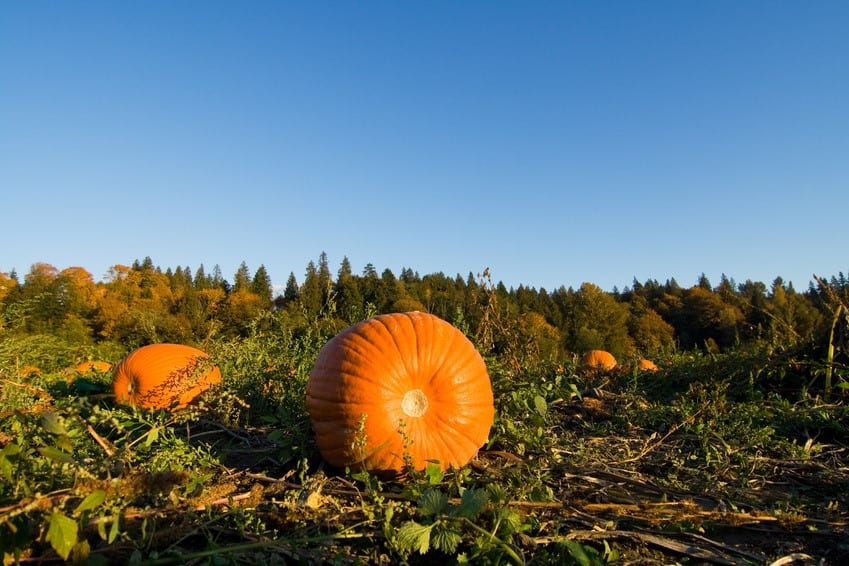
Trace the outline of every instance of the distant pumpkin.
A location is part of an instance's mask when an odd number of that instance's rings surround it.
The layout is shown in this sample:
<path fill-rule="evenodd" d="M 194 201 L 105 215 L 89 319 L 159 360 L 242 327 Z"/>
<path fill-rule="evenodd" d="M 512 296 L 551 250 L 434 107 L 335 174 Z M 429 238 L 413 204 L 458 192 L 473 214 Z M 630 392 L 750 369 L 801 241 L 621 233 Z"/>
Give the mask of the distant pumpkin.
<path fill-rule="evenodd" d="M 105 373 L 111 371 L 112 367 L 112 363 L 101 361 L 87 361 L 76 365 L 75 371 L 82 374 L 89 373 Z"/>
<path fill-rule="evenodd" d="M 590 350 L 583 355 L 579 364 L 584 368 L 604 371 L 611 371 L 617 366 L 617 362 L 614 356 L 608 352 L 603 350 Z"/>
<path fill-rule="evenodd" d="M 644 358 L 640 358 L 638 362 L 638 369 L 641 371 L 657 372 L 659 368 L 653 361 Z"/>
<path fill-rule="evenodd" d="M 38 367 L 31 365 L 25 365 L 18 370 L 18 375 L 24 377 L 33 377 L 41 375 L 42 371 Z"/>
<path fill-rule="evenodd" d="M 408 462 L 414 469 L 421 470 L 430 462 L 437 462 L 443 468 L 463 466 L 469 462 L 488 438 L 494 415 L 493 394 L 485 363 L 475 347 L 458 328 L 435 316 L 417 311 L 380 315 L 347 328 L 330 340 L 320 351 L 308 381 L 306 403 L 320 452 L 329 464 L 339 467 L 359 465 L 380 474 L 392 475 L 405 471 Z"/>
<path fill-rule="evenodd" d="M 115 369 L 112 383 L 117 403 L 139 406 L 149 409 L 160 409 L 165 408 L 182 409 L 204 391 L 221 382 L 221 374 L 219 369 L 208 362 L 208 356 L 205 352 L 189 346 L 177 344 L 156 344 L 138 348 L 126 356 Z"/>

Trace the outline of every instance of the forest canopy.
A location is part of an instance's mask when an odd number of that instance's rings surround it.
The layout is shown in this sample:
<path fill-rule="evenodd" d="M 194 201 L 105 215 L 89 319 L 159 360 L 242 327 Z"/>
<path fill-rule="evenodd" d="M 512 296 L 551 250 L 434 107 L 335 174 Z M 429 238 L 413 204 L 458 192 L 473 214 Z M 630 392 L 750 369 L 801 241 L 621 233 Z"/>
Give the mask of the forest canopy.
<path fill-rule="evenodd" d="M 789 348 L 824 343 L 830 329 L 832 305 L 826 291 L 847 302 L 849 284 L 843 272 L 800 293 L 778 276 L 769 284 L 748 280 L 740 284 L 724 276 L 715 286 L 702 274 L 692 287 L 683 287 L 673 278 L 662 283 L 656 280 L 637 281 L 620 291 L 607 292 L 587 281 L 577 289 L 562 287 L 550 291 L 522 285 L 509 289 L 501 282 L 494 283 L 488 271 L 450 277 L 441 272 L 424 275 L 404 267 L 397 275 L 388 268 L 379 273 L 371 262 L 357 275 L 346 256 L 333 275 L 324 252 L 314 261 L 310 261 L 301 280 L 291 271 L 282 292 L 276 295 L 264 264 L 251 271 L 244 261 L 229 282 L 216 265 L 209 273 L 203 265 L 160 268 L 148 257 L 128 265 L 114 264 L 104 281 L 98 282 L 82 267 L 57 268 L 47 263 L 35 263 L 22 278 L 16 273 L 0 273 L 0 333 L 50 334 L 77 343 L 113 342 L 127 349 L 158 342 L 201 343 L 217 336 L 245 336 L 262 329 L 263 316 L 273 312 L 288 318 L 294 328 L 320 316 L 339 329 L 373 314 L 417 310 L 432 313 L 475 333 L 493 311 L 543 358 L 554 360 L 573 357 L 589 349 L 605 349 L 623 360 L 640 356 L 655 358 L 686 350 L 721 351 L 760 341 Z M 495 350 L 511 347 L 492 335 L 490 339 Z"/>

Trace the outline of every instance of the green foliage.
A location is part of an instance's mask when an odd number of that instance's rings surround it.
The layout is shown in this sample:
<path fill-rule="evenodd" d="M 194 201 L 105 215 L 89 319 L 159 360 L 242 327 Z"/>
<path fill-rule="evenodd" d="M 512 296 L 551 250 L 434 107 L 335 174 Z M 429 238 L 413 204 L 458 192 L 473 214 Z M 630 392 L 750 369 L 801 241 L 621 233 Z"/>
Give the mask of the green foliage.
<path fill-rule="evenodd" d="M 399 527 L 391 543 L 396 551 L 406 560 L 411 553 L 428 554 L 432 549 L 450 556 L 456 555 L 463 561 L 489 561 L 497 563 L 503 558 L 515 564 L 525 564 L 521 552 L 513 543 L 513 535 L 526 528 L 518 514 L 508 508 L 490 506 L 490 493 L 485 489 L 465 489 L 458 503 L 451 503 L 446 493 L 431 487 L 417 501 L 416 512 L 422 521 L 408 520 Z"/>
<path fill-rule="evenodd" d="M 359 277 L 347 266 L 333 283 L 324 255 L 306 274 L 311 284 L 290 291 L 274 310 L 252 308 L 267 274 L 241 272 L 238 292 L 201 269 L 161 273 L 150 261 L 115 270 L 115 278 L 99 287 L 102 301 L 86 312 L 86 274 L 55 274 L 43 266 L 0 299 L 0 545 L 4 561 L 61 559 L 78 563 L 360 563 L 589 564 L 700 561 L 696 555 L 677 556 L 646 545 L 640 534 L 672 538 L 692 534 L 688 549 L 749 521 L 768 534 L 744 550 L 768 563 L 792 550 L 838 559 L 849 500 L 845 449 L 849 436 L 847 351 L 837 339 L 830 360 L 826 356 L 827 325 L 848 287 L 799 293 L 777 281 L 770 291 L 752 282 L 736 287 L 726 279 L 713 291 L 706 280 L 692 289 L 649 281 L 617 295 L 593 287 L 544 293 L 525 287 L 510 291 L 484 277 L 454 278 L 369 268 Z M 483 353 L 493 382 L 496 416 L 488 444 L 471 466 L 444 471 L 436 464 L 394 480 L 380 480 L 358 469 L 343 474 L 325 467 L 315 447 L 304 404 L 306 381 L 320 347 L 345 325 L 397 305 L 419 305 L 455 322 Z M 151 412 L 115 406 L 109 396 L 109 374 L 81 377 L 68 369 L 83 360 L 118 361 L 133 343 L 170 336 L 196 339 L 222 370 L 223 384 L 182 413 Z M 627 367 L 594 392 L 575 368 L 575 348 L 589 343 L 659 355 L 659 373 L 642 373 Z M 55 291 L 77 281 L 72 309 L 54 322 Z M 685 331 L 703 341 L 692 349 L 676 349 L 669 340 Z M 831 401 L 822 399 L 828 370 L 832 379 Z M 722 547 L 730 553 L 739 543 L 730 535 Z"/>

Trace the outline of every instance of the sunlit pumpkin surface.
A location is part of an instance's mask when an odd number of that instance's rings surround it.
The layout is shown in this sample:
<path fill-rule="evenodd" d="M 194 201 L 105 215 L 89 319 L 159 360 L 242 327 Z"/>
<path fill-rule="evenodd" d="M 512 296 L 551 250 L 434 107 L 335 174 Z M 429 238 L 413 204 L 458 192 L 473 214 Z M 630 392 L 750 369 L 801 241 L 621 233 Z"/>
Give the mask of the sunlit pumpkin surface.
<path fill-rule="evenodd" d="M 380 315 L 347 328 L 328 342 L 320 352 L 307 386 L 307 407 L 322 456 L 331 464 L 339 467 L 361 465 L 372 471 L 393 473 L 405 470 L 405 454 L 414 469 L 422 469 L 433 460 L 444 469 L 450 466 L 461 467 L 470 461 L 488 438 L 494 415 L 493 394 L 485 363 L 471 342 L 455 327 L 436 316 L 419 312 Z"/>
<path fill-rule="evenodd" d="M 581 366 L 588 368 L 599 370 L 609 371 L 615 368 L 617 364 L 617 362 L 614 356 L 608 352 L 603 350 L 590 350 L 583 355 L 581 361 Z"/>
<path fill-rule="evenodd" d="M 206 353 L 190 346 L 178 344 L 156 344 L 138 348 L 126 356 L 116 367 L 113 377 L 113 390 L 118 403 L 140 406 L 148 409 L 183 408 L 201 393 L 213 385 L 221 382 L 221 374 L 218 368 L 210 365 L 205 360 L 209 357 Z"/>

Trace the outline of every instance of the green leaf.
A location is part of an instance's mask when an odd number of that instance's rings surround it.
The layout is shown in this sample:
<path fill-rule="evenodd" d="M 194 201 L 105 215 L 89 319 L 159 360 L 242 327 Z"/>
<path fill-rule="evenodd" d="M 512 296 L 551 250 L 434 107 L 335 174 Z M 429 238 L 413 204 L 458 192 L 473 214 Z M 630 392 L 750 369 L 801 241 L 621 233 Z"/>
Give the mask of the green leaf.
<path fill-rule="evenodd" d="M 440 465 L 432 463 L 426 465 L 425 474 L 427 477 L 429 485 L 437 485 L 441 483 L 444 478 L 444 473 Z"/>
<path fill-rule="evenodd" d="M 12 460 L 17 458 L 21 451 L 20 446 L 14 443 L 10 443 L 0 450 L 0 473 L 11 483 L 14 477 L 14 470 L 12 464 Z"/>
<path fill-rule="evenodd" d="M 454 553 L 462 539 L 458 533 L 444 525 L 441 525 L 434 529 L 431 539 L 432 544 L 435 549 L 450 554 Z"/>
<path fill-rule="evenodd" d="M 508 507 L 501 507 L 496 514 L 497 520 L 502 526 L 502 530 L 507 534 L 512 534 L 519 531 L 522 527 L 522 521 L 520 515 Z"/>
<path fill-rule="evenodd" d="M 110 544 L 112 544 L 120 533 L 120 515 L 116 515 L 112 523 L 107 541 Z"/>
<path fill-rule="evenodd" d="M 159 434 L 159 427 L 154 427 L 147 433 L 147 437 L 144 444 L 144 448 L 149 448 L 158 440 Z"/>
<path fill-rule="evenodd" d="M 489 494 L 483 489 L 467 489 L 462 496 L 460 505 L 454 511 L 454 515 L 459 517 L 472 518 L 479 514 L 483 507 L 489 501 Z"/>
<path fill-rule="evenodd" d="M 106 497 L 106 492 L 103 490 L 96 490 L 88 495 L 76 508 L 75 513 L 80 513 L 84 511 L 90 510 L 95 508 L 102 504 Z"/>
<path fill-rule="evenodd" d="M 276 429 L 268 433 L 267 437 L 269 441 L 275 442 L 284 437 L 285 431 L 281 429 Z"/>
<path fill-rule="evenodd" d="M 67 453 L 73 453 L 73 443 L 68 435 L 57 435 L 55 439 L 55 444 L 58 448 Z"/>
<path fill-rule="evenodd" d="M 58 511 L 54 511 L 50 517 L 47 535 L 47 540 L 62 559 L 66 560 L 77 541 L 78 531 L 78 527 L 77 522 Z"/>
<path fill-rule="evenodd" d="M 72 456 L 62 451 L 52 447 L 40 447 L 36 450 L 43 456 L 50 459 L 60 463 L 66 463 L 70 464 L 75 462 Z"/>
<path fill-rule="evenodd" d="M 436 489 L 428 489 L 421 496 L 418 503 L 418 512 L 423 516 L 429 516 L 436 515 L 443 512 L 446 508 L 448 504 L 448 498 L 446 494 Z"/>
<path fill-rule="evenodd" d="M 19 445 L 15 443 L 10 443 L 3 448 L 0 452 L 0 457 L 16 456 L 22 451 Z"/>
<path fill-rule="evenodd" d="M 599 563 L 587 552 L 587 548 L 580 544 L 579 542 L 567 539 L 559 543 L 565 546 L 572 559 L 580 566 L 594 566 Z"/>
<path fill-rule="evenodd" d="M 548 407 L 547 403 L 543 397 L 537 394 L 534 398 L 534 406 L 537 413 L 541 416 L 546 416 Z"/>
<path fill-rule="evenodd" d="M 430 534 L 434 525 L 422 525 L 413 521 L 407 521 L 397 530 L 397 541 L 402 550 L 409 551 L 417 551 L 421 554 L 426 554 L 430 548 Z"/>
<path fill-rule="evenodd" d="M 67 435 L 67 431 L 61 421 L 60 417 L 56 413 L 50 412 L 42 414 L 41 421 L 41 426 L 47 433 L 58 435 Z"/>

